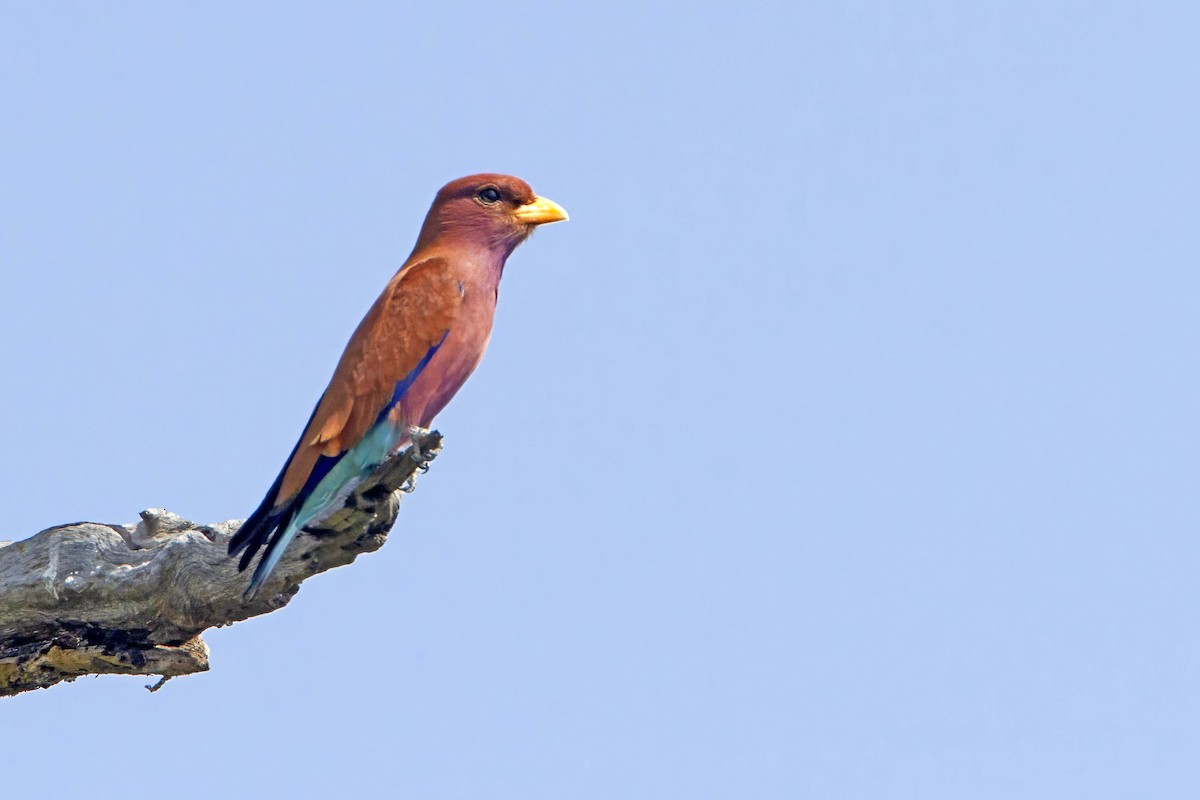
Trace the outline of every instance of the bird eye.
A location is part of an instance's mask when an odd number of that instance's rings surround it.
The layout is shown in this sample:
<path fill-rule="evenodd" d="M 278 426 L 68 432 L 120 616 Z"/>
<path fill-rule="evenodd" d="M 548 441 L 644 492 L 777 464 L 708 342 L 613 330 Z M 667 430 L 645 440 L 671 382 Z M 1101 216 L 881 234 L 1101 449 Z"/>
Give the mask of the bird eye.
<path fill-rule="evenodd" d="M 479 191 L 478 196 L 480 200 L 486 204 L 493 204 L 497 202 L 501 199 L 501 194 L 497 188 L 489 186 Z"/>

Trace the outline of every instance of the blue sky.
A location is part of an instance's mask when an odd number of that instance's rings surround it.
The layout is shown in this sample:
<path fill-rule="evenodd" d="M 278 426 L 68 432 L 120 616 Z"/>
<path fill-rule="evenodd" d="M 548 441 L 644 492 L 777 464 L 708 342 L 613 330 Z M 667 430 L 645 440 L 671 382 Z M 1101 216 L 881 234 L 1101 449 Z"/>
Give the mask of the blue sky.
<path fill-rule="evenodd" d="M 408 251 L 435 190 L 449 179 L 481 170 L 513 172 L 571 211 L 572 221 L 540 231 L 509 260 L 492 347 L 481 368 L 438 421 L 447 449 L 409 499 L 384 550 L 308 582 L 286 610 L 208 634 L 214 670 L 145 693 L 146 678 L 91 678 L 0 703 L 5 792 L 139 784 L 171 788 L 175 798 L 352 794 L 431 798 L 944 798 L 1183 797 L 1200 789 L 1200 685 L 1196 577 L 1200 150 L 1198 11 L 1186 3 L 748 3 L 731 6 L 608 4 L 221 4 L 5 4 L 0 10 L 0 364 L 6 432 L 0 540 L 78 519 L 124 522 L 157 505 L 206 523 L 249 514 L 284 460 L 356 323 Z"/>

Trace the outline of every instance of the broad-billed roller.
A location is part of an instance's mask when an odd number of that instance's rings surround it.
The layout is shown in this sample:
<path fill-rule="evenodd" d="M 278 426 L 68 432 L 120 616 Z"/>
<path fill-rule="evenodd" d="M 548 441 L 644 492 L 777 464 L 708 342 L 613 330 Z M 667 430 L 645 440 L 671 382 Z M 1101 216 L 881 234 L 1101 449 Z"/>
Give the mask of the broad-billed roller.
<path fill-rule="evenodd" d="M 288 460 L 262 502 L 230 541 L 229 554 L 242 553 L 238 569 L 245 570 L 260 549 L 265 549 L 245 594 L 251 599 L 271 573 L 297 532 L 337 511 L 351 489 L 386 460 L 409 444 L 414 433 L 426 430 L 480 362 L 490 338 L 501 276 L 507 258 L 539 225 L 568 219 L 566 212 L 554 202 L 537 196 L 523 180 L 500 174 L 477 174 L 453 181 L 439 191 L 427 215 L 413 251 L 367 313 L 347 345 L 330 382 Z"/>

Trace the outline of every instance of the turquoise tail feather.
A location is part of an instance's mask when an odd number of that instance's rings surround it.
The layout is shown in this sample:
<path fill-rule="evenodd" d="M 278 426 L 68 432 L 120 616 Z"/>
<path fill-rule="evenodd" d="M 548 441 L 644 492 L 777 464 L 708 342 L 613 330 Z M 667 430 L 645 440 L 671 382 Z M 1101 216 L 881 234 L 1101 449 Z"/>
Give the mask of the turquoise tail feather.
<path fill-rule="evenodd" d="M 403 427 L 383 418 L 373 426 L 364 437 L 341 458 L 319 482 L 291 516 L 278 535 L 273 537 L 255 570 L 243 598 L 248 601 L 253 598 L 278 564 L 289 544 L 300 530 L 311 523 L 320 522 L 341 507 L 347 495 L 360 482 L 384 462 L 393 451 L 403 444 L 408 435 Z"/>

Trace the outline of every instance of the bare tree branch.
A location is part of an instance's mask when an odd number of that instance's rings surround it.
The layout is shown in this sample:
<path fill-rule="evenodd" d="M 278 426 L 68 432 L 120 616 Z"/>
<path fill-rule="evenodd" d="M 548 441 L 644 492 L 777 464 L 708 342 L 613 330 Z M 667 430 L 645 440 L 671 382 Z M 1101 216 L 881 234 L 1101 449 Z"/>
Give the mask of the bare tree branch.
<path fill-rule="evenodd" d="M 163 676 L 154 690 L 169 678 L 208 670 L 208 647 L 199 636 L 202 631 L 273 611 L 289 603 L 303 580 L 380 548 L 394 523 L 402 494 L 412 489 L 415 478 L 440 451 L 441 435 L 435 431 L 415 438 L 419 453 L 409 449 L 386 462 L 348 497 L 343 508 L 322 523 L 299 534 L 257 596 L 250 603 L 242 600 L 249 574 L 237 572 L 236 561 L 226 554 L 228 542 L 240 525 L 240 520 L 201 526 L 162 509 L 145 510 L 136 526 L 83 522 L 51 528 L 20 542 L 0 543 L 0 697 L 40 688 L 88 674 L 134 674 Z"/>

